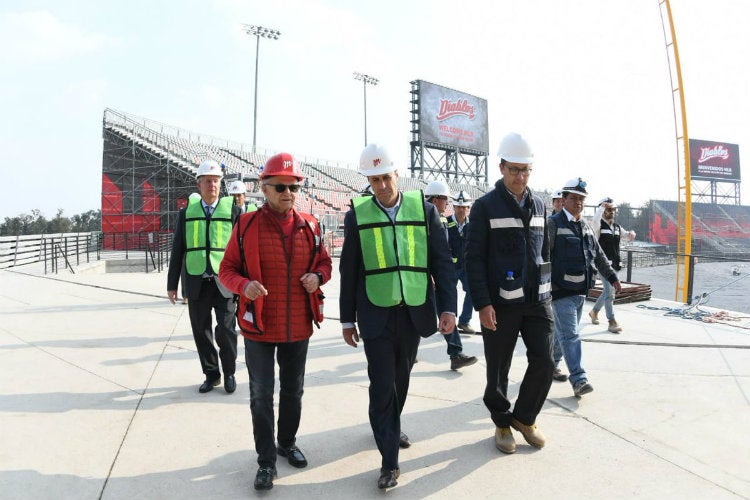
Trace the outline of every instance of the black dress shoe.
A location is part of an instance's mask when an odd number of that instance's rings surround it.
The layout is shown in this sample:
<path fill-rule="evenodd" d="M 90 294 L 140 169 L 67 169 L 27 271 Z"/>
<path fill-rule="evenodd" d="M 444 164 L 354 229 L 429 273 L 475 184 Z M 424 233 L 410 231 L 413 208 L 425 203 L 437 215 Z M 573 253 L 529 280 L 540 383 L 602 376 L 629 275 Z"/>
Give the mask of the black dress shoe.
<path fill-rule="evenodd" d="M 199 393 L 206 393 L 212 391 L 215 386 L 219 385 L 221 379 L 220 377 L 215 379 L 211 379 L 207 378 L 199 388 Z"/>
<path fill-rule="evenodd" d="M 236 388 L 236 383 L 235 376 L 233 375 L 227 375 L 229 376 L 225 376 L 224 387 L 226 392 L 231 394 L 231 393 L 235 392 Z"/>
<path fill-rule="evenodd" d="M 255 490 L 269 490 L 273 488 L 273 478 L 277 477 L 277 471 L 275 467 L 260 467 L 256 473 L 256 477 L 254 482 L 254 486 Z"/>
<path fill-rule="evenodd" d="M 290 465 L 298 468 L 302 468 L 307 467 L 308 463 L 305 457 L 301 451 L 296 445 L 292 445 L 292 446 L 288 448 L 284 448 L 280 446 L 277 447 L 277 451 L 278 455 L 282 456 L 287 458 Z"/>
<path fill-rule="evenodd" d="M 456 354 L 458 355 L 451 356 L 451 365 L 450 369 L 455 371 L 461 368 L 475 364 L 477 362 L 477 358 L 474 356 L 467 356 L 462 353 Z"/>
<path fill-rule="evenodd" d="M 400 469 L 389 470 L 381 468 L 379 480 L 378 478 L 378 489 L 384 489 L 394 487 L 398 484 L 397 481 L 400 475 Z"/>
<path fill-rule="evenodd" d="M 399 445 L 400 448 L 409 448 L 412 444 L 409 438 L 405 433 L 401 432 L 400 434 Z"/>

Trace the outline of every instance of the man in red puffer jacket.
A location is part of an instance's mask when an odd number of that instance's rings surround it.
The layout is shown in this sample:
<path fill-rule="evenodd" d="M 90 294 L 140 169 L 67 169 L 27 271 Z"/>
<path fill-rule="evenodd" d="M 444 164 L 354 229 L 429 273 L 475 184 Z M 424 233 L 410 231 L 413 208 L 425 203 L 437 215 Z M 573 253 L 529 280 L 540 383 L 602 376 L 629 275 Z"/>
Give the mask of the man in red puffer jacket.
<path fill-rule="evenodd" d="M 300 421 L 306 359 L 313 324 L 322 321 L 322 293 L 319 287 L 330 279 L 332 267 L 331 260 L 321 239 L 320 227 L 312 215 L 295 211 L 293 207 L 303 176 L 294 158 L 285 152 L 269 158 L 261 175 L 262 189 L 266 202 L 259 210 L 241 215 L 229 241 L 220 269 L 219 278 L 224 286 L 239 295 L 238 322 L 245 344 L 245 358 L 249 376 L 253 432 L 259 467 L 254 484 L 256 491 L 273 488 L 273 478 L 277 475 L 276 464 L 277 455 L 285 456 L 294 467 L 306 467 L 307 460 L 296 444 L 296 435 Z M 274 438 L 274 407 L 275 357 L 279 365 L 280 387 L 277 444 Z"/>

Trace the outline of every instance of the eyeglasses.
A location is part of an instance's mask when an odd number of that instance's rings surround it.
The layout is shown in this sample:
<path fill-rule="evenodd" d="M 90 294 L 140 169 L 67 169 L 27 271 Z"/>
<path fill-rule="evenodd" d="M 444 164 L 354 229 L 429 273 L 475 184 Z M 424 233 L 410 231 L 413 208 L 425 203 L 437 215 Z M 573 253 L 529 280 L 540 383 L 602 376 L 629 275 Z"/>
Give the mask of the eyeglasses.
<path fill-rule="evenodd" d="M 284 184 L 278 184 L 264 183 L 264 185 L 273 187 L 277 193 L 281 193 L 285 192 L 287 187 L 291 193 L 295 193 L 299 191 L 301 185 L 297 184 L 292 184 L 288 185 Z"/>
<path fill-rule="evenodd" d="M 520 174 L 524 176 L 528 176 L 532 173 L 532 168 L 519 168 L 514 166 L 506 165 L 505 167 L 511 175 L 512 175 L 516 176 Z"/>
<path fill-rule="evenodd" d="M 434 199 L 446 201 L 448 200 L 448 197 L 444 195 L 437 195 L 432 197 L 434 198 Z"/>

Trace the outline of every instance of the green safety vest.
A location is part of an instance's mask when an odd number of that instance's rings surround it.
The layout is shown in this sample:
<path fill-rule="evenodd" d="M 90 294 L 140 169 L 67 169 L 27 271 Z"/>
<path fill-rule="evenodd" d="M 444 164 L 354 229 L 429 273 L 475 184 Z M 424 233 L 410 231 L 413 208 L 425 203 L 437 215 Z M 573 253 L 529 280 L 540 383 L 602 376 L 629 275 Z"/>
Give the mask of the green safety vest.
<path fill-rule="evenodd" d="M 428 268 L 428 226 L 421 191 L 407 191 L 402 194 L 401 204 L 396 214 L 394 223 L 376 202 L 374 197 L 359 197 L 352 200 L 359 234 L 365 274 L 365 283 L 368 299 L 375 305 L 381 307 L 390 307 L 403 303 L 409 306 L 420 306 L 426 302 L 429 279 Z"/>
<path fill-rule="evenodd" d="M 224 254 L 226 246 L 231 234 L 232 224 L 231 216 L 234 199 L 230 196 L 220 198 L 209 222 L 205 214 L 200 198 L 190 199 L 186 211 L 186 226 L 185 230 L 186 246 L 186 269 L 189 275 L 202 275 L 207 269 L 207 263 L 210 259 L 210 265 L 214 272 L 218 274 L 220 264 Z"/>

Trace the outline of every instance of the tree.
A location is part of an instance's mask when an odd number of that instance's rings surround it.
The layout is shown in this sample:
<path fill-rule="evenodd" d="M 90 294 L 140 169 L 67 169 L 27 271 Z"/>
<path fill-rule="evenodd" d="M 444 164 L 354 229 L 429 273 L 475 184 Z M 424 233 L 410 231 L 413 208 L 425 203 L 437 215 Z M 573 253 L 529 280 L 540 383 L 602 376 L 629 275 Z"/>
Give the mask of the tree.
<path fill-rule="evenodd" d="M 34 209 L 31 214 L 28 224 L 25 228 L 23 234 L 42 234 L 47 231 L 48 221 L 42 214 L 40 210 Z"/>
<path fill-rule="evenodd" d="M 63 217 L 64 209 L 58 209 L 56 217 L 48 222 L 47 227 L 47 233 L 67 233 L 71 231 L 72 223 L 70 219 Z"/>
<path fill-rule="evenodd" d="M 88 232 L 101 230 L 101 210 L 90 210 L 81 214 L 75 215 L 71 218 L 64 217 L 64 209 L 58 209 L 55 219 L 47 220 L 39 209 L 33 209 L 30 214 L 23 214 L 13 217 L 6 217 L 0 225 L 0 236 L 37 235 L 49 233 Z"/>
<path fill-rule="evenodd" d="M 74 232 L 80 232 L 101 231 L 101 210 L 97 209 L 98 210 L 92 210 L 79 214 L 75 215 L 71 218 L 72 224 L 71 230 Z"/>

